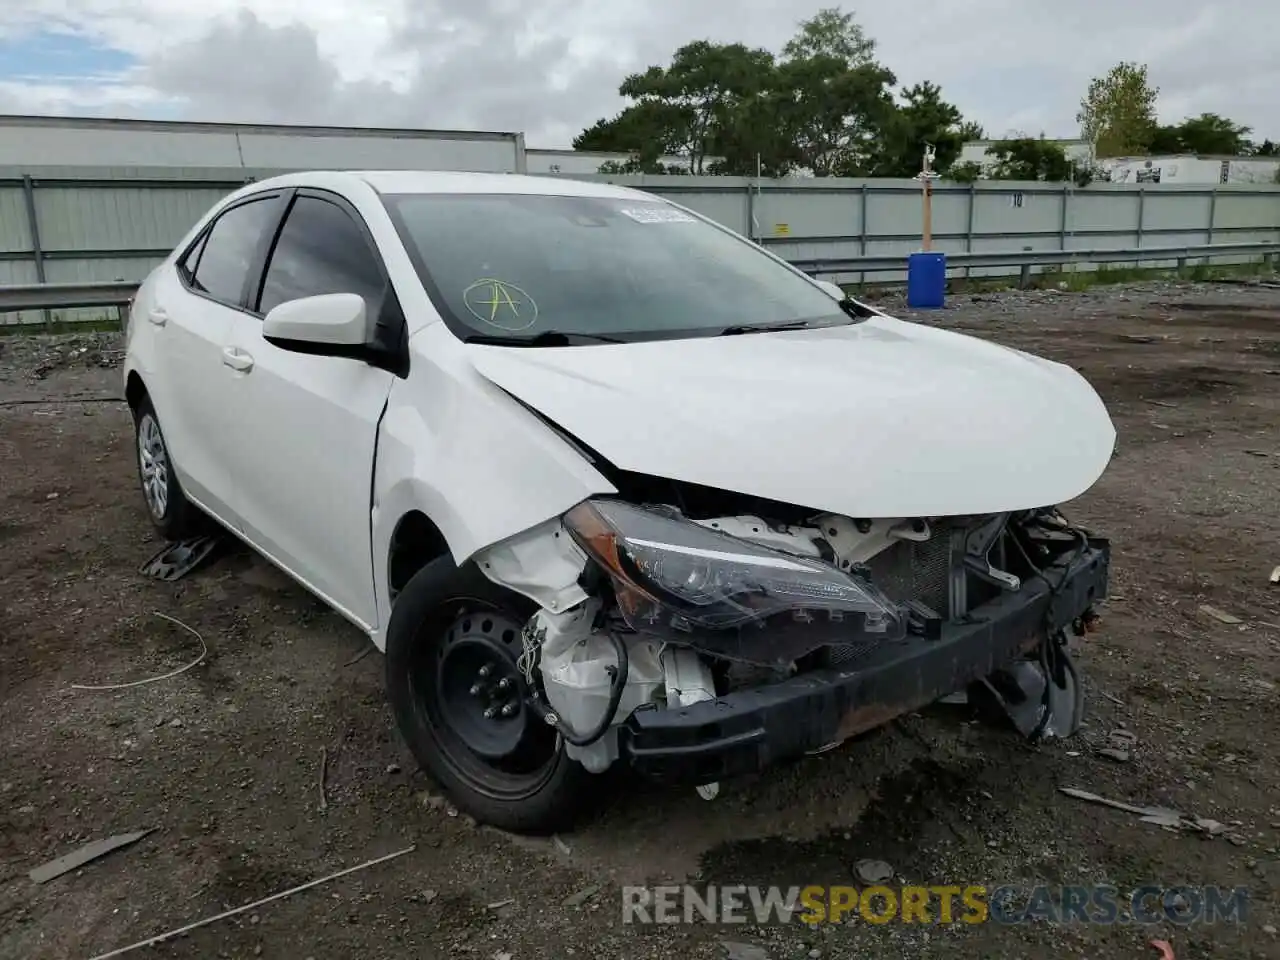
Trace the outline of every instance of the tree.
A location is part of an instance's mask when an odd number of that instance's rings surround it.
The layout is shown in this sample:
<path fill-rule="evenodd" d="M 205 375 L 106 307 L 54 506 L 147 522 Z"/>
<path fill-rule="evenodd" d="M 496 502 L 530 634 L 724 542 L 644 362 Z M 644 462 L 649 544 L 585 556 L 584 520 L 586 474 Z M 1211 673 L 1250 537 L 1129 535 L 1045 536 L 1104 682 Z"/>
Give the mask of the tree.
<path fill-rule="evenodd" d="M 670 105 L 647 102 L 629 106 L 614 118 L 598 121 L 575 138 L 572 144 L 575 150 L 626 153 L 631 154 L 630 159 L 618 170 L 608 169 L 600 172 L 631 173 L 667 173 L 661 161 L 662 156 L 679 153 L 688 138 L 687 117 L 682 111 Z"/>
<path fill-rule="evenodd" d="M 875 176 L 898 177 L 913 177 L 920 172 L 926 145 L 931 145 L 935 150 L 934 169 L 939 172 L 946 172 L 958 157 L 965 138 L 961 133 L 962 117 L 958 108 L 942 99 L 940 86 L 925 81 L 902 91 L 903 102 L 885 116 L 878 138 L 879 149 L 867 172 Z"/>
<path fill-rule="evenodd" d="M 823 8 L 811 18 L 799 23 L 799 32 L 783 47 L 783 58 L 794 61 L 818 57 L 832 57 L 841 61 L 850 69 L 872 65 L 876 42 L 867 36 L 852 14 L 843 12 L 841 8 Z"/>
<path fill-rule="evenodd" d="M 845 62 L 827 54 L 786 61 L 779 66 L 774 99 L 776 119 L 794 148 L 794 164 L 810 169 L 816 176 L 848 174 L 865 166 L 874 146 L 874 139 L 894 109 L 890 87 L 896 78 L 886 68 L 874 63 L 848 68 Z"/>
<path fill-rule="evenodd" d="M 719 45 L 704 40 L 687 44 L 676 50 L 669 67 L 651 66 L 645 72 L 626 76 L 618 92 L 634 101 L 616 117 L 598 122 L 573 141 L 576 149 L 618 150 L 633 153 L 645 168 L 652 168 L 663 153 L 672 153 L 688 158 L 690 173 L 705 174 L 709 157 L 715 156 L 717 140 L 735 121 L 735 110 L 768 91 L 775 65 L 772 53 L 738 44 Z"/>
<path fill-rule="evenodd" d="M 1077 117 L 1083 138 L 1093 144 L 1098 157 L 1119 156 L 1144 152 L 1150 143 L 1157 128 L 1155 109 L 1158 90 L 1149 83 L 1147 66 L 1129 62 L 1120 62 L 1106 74 L 1091 81 Z"/>
<path fill-rule="evenodd" d="M 1163 125 L 1155 128 L 1148 146 L 1149 151 L 1154 154 L 1189 153 L 1201 155 L 1224 155 L 1235 156 L 1248 154 L 1254 148 L 1248 137 L 1252 129 L 1212 113 L 1204 113 L 1197 117 L 1187 119 L 1176 125 Z"/>
<path fill-rule="evenodd" d="M 1024 138 L 1000 141 L 988 148 L 987 153 L 994 161 L 991 177 L 998 180 L 1065 181 L 1072 178 L 1073 168 L 1062 147 L 1055 142 L 1047 140 L 1043 135 L 1039 138 Z"/>
<path fill-rule="evenodd" d="M 945 175 L 947 179 L 960 183 L 972 183 L 981 178 L 983 170 L 981 163 L 967 161 L 952 165 Z"/>
<path fill-rule="evenodd" d="M 779 60 L 766 50 L 698 41 L 679 47 L 668 66 L 653 66 L 624 80 L 618 91 L 631 101 L 617 116 L 599 121 L 574 139 L 575 149 L 625 152 L 631 159 L 608 166 L 608 170 L 662 173 L 664 153 L 687 157 L 690 172 L 780 176 L 805 167 L 817 176 L 869 174 L 911 176 L 918 172 L 925 143 L 933 145 L 939 172 L 954 162 L 963 141 L 983 134 L 976 124 L 964 124 L 957 108 L 942 99 L 939 87 L 928 82 L 903 91 L 901 104 L 893 96 L 894 74 L 873 58 L 875 45 L 851 15 L 837 8 L 826 8 L 801 23 Z"/>
<path fill-rule="evenodd" d="M 965 142 L 980 141 L 986 139 L 985 131 L 982 125 L 972 121 L 962 121 L 957 129 L 958 136 Z"/>

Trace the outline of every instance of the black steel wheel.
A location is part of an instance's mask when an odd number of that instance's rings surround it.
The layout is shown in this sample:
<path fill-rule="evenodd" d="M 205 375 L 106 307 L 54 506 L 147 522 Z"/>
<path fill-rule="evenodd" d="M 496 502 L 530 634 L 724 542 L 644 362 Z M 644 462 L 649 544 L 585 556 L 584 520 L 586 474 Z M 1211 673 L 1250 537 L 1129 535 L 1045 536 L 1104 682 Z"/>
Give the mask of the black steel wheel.
<path fill-rule="evenodd" d="M 542 832 L 562 828 L 572 821 L 589 791 L 590 774 L 565 754 L 561 737 L 526 705 L 527 686 L 519 667 L 523 626 L 537 609 L 532 602 L 493 583 L 470 563 L 459 570 L 448 556 L 429 563 L 411 579 L 397 599 L 388 628 L 386 651 L 387 687 L 400 732 L 423 767 L 437 780 L 458 806 L 481 821 L 520 832 Z"/>

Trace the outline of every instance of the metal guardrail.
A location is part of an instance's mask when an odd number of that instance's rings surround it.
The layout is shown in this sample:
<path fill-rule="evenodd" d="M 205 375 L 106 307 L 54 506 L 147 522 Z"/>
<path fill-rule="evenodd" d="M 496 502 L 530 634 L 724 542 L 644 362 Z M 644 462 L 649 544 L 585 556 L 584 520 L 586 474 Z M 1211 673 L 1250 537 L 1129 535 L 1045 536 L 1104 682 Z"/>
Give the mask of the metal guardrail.
<path fill-rule="evenodd" d="M 87 282 L 32 284 L 0 286 L 0 313 L 46 309 L 62 309 L 104 307 L 127 307 L 138 288 L 139 283 L 129 281 Z"/>
<path fill-rule="evenodd" d="M 1243 257 L 1268 259 L 1280 255 L 1280 242 L 1261 242 L 1083 250 L 1031 250 L 945 253 L 948 269 L 1019 267 L 1025 283 L 1032 267 L 1081 263 L 1094 264 L 1175 261 L 1181 269 L 1190 261 L 1223 257 Z M 811 275 L 854 273 L 876 273 L 904 271 L 906 267 L 905 256 L 900 254 L 865 257 L 788 260 L 794 266 Z"/>
<path fill-rule="evenodd" d="M 1191 260 L 1204 260 L 1222 257 L 1248 257 L 1274 261 L 1280 258 L 1280 242 L 1193 245 L 1170 247 L 1119 248 L 1096 250 L 1003 251 L 946 253 L 948 269 L 1019 267 L 1025 283 L 1032 267 L 1085 263 L 1091 264 L 1175 261 L 1181 269 Z M 128 307 L 139 283 L 125 281 L 0 285 L 0 313 L 34 310 L 104 307 Z M 856 273 L 868 274 L 906 271 L 906 257 L 902 254 L 832 259 L 790 260 L 793 265 L 811 275 Z"/>

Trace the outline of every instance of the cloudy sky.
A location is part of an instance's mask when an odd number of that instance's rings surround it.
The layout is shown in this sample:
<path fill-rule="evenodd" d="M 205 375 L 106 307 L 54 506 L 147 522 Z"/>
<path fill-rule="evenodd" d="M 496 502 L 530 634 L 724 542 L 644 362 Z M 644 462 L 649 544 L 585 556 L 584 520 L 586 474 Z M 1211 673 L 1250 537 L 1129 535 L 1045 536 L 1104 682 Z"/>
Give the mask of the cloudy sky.
<path fill-rule="evenodd" d="M 527 131 L 530 146 L 563 147 L 585 126 L 622 106 L 615 90 L 625 73 L 665 61 L 678 45 L 699 37 L 779 49 L 801 20 L 832 0 L 306 0 L 0 0 L 0 112 Z M 1280 3 L 1269 0 L 845 0 L 879 46 L 879 57 L 906 84 L 929 79 L 993 136 L 1017 131 L 1074 137 L 1076 108 L 1089 79 L 1123 58 L 1147 63 L 1159 88 L 1162 120 L 1213 110 L 1254 128 L 1256 136 L 1280 139 Z"/>

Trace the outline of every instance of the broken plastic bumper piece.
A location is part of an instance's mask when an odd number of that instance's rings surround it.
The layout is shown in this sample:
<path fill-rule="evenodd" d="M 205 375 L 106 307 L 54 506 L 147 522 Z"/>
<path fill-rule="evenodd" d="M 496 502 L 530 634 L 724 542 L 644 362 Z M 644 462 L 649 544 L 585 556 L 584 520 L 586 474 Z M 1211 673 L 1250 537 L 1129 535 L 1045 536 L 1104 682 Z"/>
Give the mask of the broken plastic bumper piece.
<path fill-rule="evenodd" d="M 1034 657 L 1038 664 L 1047 661 L 1050 680 L 1065 683 L 1062 671 L 1071 667 L 1041 650 L 1106 596 L 1110 553 L 1109 542 L 1095 538 L 1081 551 L 1021 583 L 1018 591 L 1003 593 L 960 619 L 946 622 L 923 636 L 913 632 L 860 658 L 855 668 L 815 670 L 772 685 L 735 691 L 719 698 L 672 709 L 637 709 L 620 728 L 621 755 L 639 773 L 663 782 L 706 783 L 763 769 L 773 763 L 829 747 Z M 1034 721 L 1043 733 L 1065 735 L 1062 727 L 1074 725 L 1075 717 L 1044 718 L 1055 709 L 1066 711 L 1060 695 Z M 1034 683 L 1023 684 L 1024 697 L 1038 696 Z"/>

